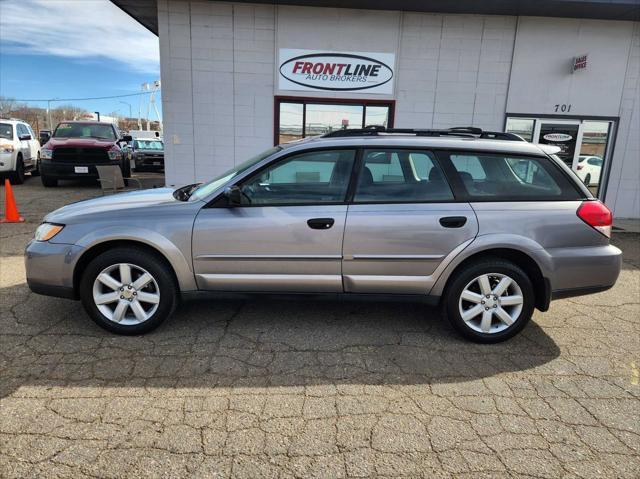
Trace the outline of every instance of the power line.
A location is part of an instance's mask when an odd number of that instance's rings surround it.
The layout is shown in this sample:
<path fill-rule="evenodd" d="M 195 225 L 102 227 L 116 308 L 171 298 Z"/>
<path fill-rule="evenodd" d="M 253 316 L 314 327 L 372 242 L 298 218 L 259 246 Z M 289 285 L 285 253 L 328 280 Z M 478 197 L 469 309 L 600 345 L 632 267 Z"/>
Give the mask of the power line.
<path fill-rule="evenodd" d="M 94 97 L 76 98 L 56 98 L 34 99 L 18 99 L 6 98 L 18 102 L 52 102 L 75 101 L 92 100 L 113 99 L 117 98 L 128 97 L 151 94 L 150 90 L 142 92 L 128 94 L 109 96 Z"/>

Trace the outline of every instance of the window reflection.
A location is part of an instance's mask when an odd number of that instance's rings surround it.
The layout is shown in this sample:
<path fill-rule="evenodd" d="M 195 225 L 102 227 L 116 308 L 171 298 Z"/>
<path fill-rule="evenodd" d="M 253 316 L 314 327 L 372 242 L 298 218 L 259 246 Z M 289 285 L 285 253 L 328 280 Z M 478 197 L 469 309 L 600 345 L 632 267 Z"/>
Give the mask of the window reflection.
<path fill-rule="evenodd" d="M 365 126 L 383 126 L 387 128 L 388 124 L 389 106 L 367 106 L 366 109 Z"/>
<path fill-rule="evenodd" d="M 508 118 L 506 125 L 506 132 L 518 134 L 527 141 L 531 142 L 533 137 L 534 128 L 534 124 L 535 120 L 527 118 Z"/>
<path fill-rule="evenodd" d="M 279 117 L 280 121 L 279 128 L 279 143 L 285 143 L 303 138 L 303 104 L 295 103 L 288 103 L 282 102 L 280 105 L 280 113 Z"/>
<path fill-rule="evenodd" d="M 364 107 L 360 105 L 319 104 L 318 104 L 306 104 L 305 136 L 311 136 L 320 135 L 341 129 L 345 129 L 362 128 Z"/>
<path fill-rule="evenodd" d="M 277 105 L 279 121 L 277 133 L 278 144 L 298 140 L 305 137 L 322 135 L 334 131 L 344 129 L 358 129 L 367 126 L 377 126 L 392 127 L 390 120 L 392 113 L 390 104 L 383 104 L 369 105 L 367 101 L 360 103 L 351 102 L 347 103 L 323 103 L 301 99 L 301 100 L 280 101 Z"/>
<path fill-rule="evenodd" d="M 597 196 L 598 191 L 603 171 L 604 161 L 610 128 L 610 122 L 596 121 L 583 121 L 583 127 L 582 142 L 580 146 L 580 153 L 576 169 L 576 173 L 589 188 L 593 194 Z"/>

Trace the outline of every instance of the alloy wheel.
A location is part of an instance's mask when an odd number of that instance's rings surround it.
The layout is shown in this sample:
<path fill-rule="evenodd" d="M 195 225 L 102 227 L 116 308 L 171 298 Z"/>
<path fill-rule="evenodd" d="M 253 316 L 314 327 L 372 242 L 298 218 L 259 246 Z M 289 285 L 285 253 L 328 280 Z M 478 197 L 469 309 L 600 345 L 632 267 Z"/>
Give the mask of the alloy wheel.
<path fill-rule="evenodd" d="M 487 334 L 494 334 L 505 330 L 517 321 L 523 309 L 524 299 L 521 288 L 513 278 L 501 273 L 489 273 L 478 276 L 467 284 L 460 295 L 459 302 L 459 312 L 466 325 L 475 331 Z"/>
<path fill-rule="evenodd" d="M 128 263 L 118 263 L 105 268 L 96 278 L 93 285 L 93 299 L 94 303 L 102 315 L 112 322 L 123 325 L 134 325 L 142 323 L 151 318 L 158 308 L 160 301 L 160 290 L 157 282 L 149 272 L 139 266 Z"/>

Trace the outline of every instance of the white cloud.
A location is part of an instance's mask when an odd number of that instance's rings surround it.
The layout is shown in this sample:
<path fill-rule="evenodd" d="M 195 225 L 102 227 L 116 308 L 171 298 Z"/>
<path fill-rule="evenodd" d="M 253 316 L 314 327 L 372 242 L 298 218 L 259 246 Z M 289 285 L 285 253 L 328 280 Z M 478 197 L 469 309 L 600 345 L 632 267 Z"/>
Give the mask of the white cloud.
<path fill-rule="evenodd" d="M 3 51 L 15 53 L 42 54 L 76 58 L 104 58 L 121 62 L 137 72 L 148 73 L 157 73 L 159 69 L 159 49 L 158 38 L 108 0 L 0 0 L 0 43 Z"/>

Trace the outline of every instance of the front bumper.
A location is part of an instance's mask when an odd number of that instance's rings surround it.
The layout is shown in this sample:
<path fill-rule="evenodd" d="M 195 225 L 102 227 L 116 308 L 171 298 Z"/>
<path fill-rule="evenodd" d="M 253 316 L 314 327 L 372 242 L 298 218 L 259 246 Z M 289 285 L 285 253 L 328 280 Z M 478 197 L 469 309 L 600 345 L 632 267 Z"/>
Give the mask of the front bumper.
<path fill-rule="evenodd" d="M 0 172 L 6 172 L 13 171 L 15 163 L 14 160 L 14 153 L 4 152 L 0 152 Z"/>
<path fill-rule="evenodd" d="M 109 165 L 120 166 L 122 160 L 116 160 L 103 163 L 93 164 L 84 163 L 80 161 L 72 163 L 67 163 L 55 162 L 48 160 L 41 160 L 40 167 L 40 173 L 44 176 L 61 179 L 70 178 L 89 178 L 94 179 L 99 177 L 96 166 Z M 76 173 L 75 168 L 77 167 L 88 167 L 88 173 Z"/>
<path fill-rule="evenodd" d="M 30 289 L 35 293 L 53 296 L 78 299 L 74 286 L 73 275 L 75 264 L 85 248 L 76 245 L 42 242 L 33 240 L 28 243 L 25 253 L 25 262 L 27 282 Z"/>

